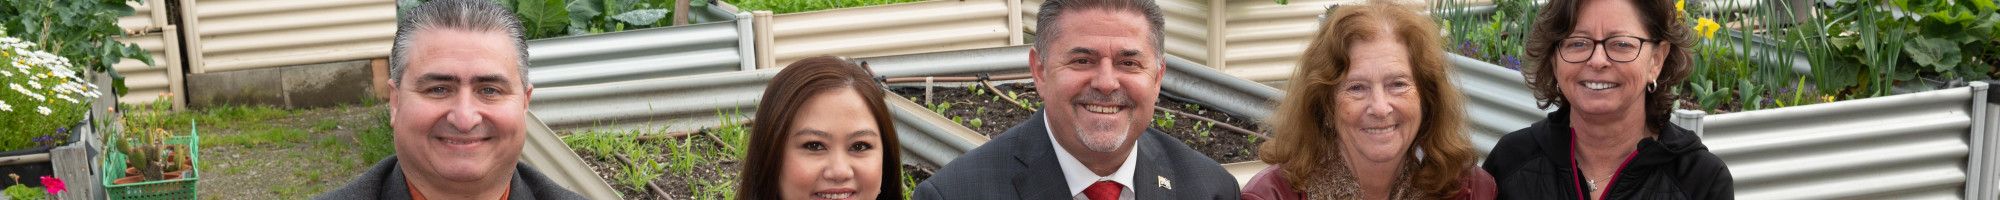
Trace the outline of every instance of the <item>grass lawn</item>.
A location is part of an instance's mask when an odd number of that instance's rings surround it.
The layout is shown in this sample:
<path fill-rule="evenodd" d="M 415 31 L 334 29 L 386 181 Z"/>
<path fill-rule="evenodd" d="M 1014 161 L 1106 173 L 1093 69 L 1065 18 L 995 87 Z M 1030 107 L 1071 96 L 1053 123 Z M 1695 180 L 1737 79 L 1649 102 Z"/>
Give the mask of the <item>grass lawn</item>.
<path fill-rule="evenodd" d="M 197 122 L 202 142 L 199 168 L 202 173 L 198 192 L 205 199 L 304 199 L 343 185 L 381 159 L 393 154 L 386 107 L 379 105 L 352 105 L 337 107 L 291 110 L 267 107 L 252 107 L 236 106 L 172 113 L 161 112 L 157 107 L 146 105 L 127 105 L 124 114 L 128 120 L 145 113 L 163 113 L 160 117 L 179 125 L 173 132 L 185 134 L 185 122 Z"/>

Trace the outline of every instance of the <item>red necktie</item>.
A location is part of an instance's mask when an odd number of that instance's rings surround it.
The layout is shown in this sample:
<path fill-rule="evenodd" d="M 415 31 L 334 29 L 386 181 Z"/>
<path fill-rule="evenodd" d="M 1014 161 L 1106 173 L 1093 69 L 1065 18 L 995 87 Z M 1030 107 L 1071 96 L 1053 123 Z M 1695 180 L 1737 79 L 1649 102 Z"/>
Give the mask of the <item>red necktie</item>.
<path fill-rule="evenodd" d="M 1122 186 L 1116 182 L 1108 181 L 1099 181 L 1086 188 L 1084 193 L 1087 198 L 1091 200 L 1114 200 L 1118 199 L 1122 190 Z"/>

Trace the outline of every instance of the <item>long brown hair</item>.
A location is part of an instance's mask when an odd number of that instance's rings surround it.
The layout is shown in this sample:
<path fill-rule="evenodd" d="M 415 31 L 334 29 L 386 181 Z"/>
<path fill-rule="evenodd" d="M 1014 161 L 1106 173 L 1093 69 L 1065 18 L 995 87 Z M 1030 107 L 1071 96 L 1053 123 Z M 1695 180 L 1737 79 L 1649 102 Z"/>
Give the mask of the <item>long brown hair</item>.
<path fill-rule="evenodd" d="M 1403 6 L 1372 1 L 1368 4 L 1341 6 L 1332 11 L 1301 59 L 1287 89 L 1287 94 L 1270 122 L 1276 139 L 1261 145 L 1260 160 L 1278 165 L 1284 173 L 1284 179 L 1297 190 L 1305 189 L 1303 179 L 1322 167 L 1317 159 L 1332 156 L 1322 154 L 1337 153 L 1341 144 L 1334 135 L 1336 124 L 1325 121 L 1335 115 L 1332 87 L 1352 67 L 1348 56 L 1360 42 L 1377 39 L 1394 39 L 1408 48 L 1414 78 L 1421 98 L 1423 122 L 1413 143 L 1424 152 L 1411 181 L 1417 192 L 1452 197 L 1459 189 L 1459 176 L 1471 167 L 1477 156 L 1463 132 L 1463 117 L 1459 93 L 1450 82 L 1437 27 L 1429 19 Z M 1380 35 L 1384 26 L 1391 35 Z"/>
<path fill-rule="evenodd" d="M 1656 79 L 1657 89 L 1646 93 L 1645 105 L 1648 127 L 1671 125 L 1653 123 L 1666 121 L 1673 108 L 1673 103 L 1677 97 L 1672 89 L 1682 84 L 1689 75 L 1691 59 L 1689 49 L 1694 44 L 1688 27 L 1678 19 L 1678 11 L 1674 10 L 1674 1 L 1637 0 L 1631 2 L 1647 36 L 1660 41 L 1657 45 L 1669 45 L 1668 52 L 1654 52 L 1668 54 Z M 1570 104 L 1559 88 L 1555 75 L 1555 63 L 1560 62 L 1555 54 L 1557 43 L 1573 33 L 1579 14 L 1579 0 L 1551 0 L 1542 7 L 1525 42 L 1525 60 L 1528 64 L 1522 69 L 1528 85 L 1538 100 L 1538 107 L 1545 109 L 1552 107 L 1565 108 Z"/>
<path fill-rule="evenodd" d="M 828 56 L 821 56 L 804 59 L 789 65 L 778 73 L 767 87 L 758 105 L 752 125 L 751 136 L 744 162 L 739 173 L 739 183 L 736 191 L 739 199 L 759 200 L 764 199 L 779 199 L 777 179 L 782 170 L 785 143 L 787 138 L 784 132 L 791 129 L 792 119 L 808 99 L 820 94 L 840 89 L 850 89 L 861 95 L 879 130 L 882 140 L 881 149 L 883 153 L 881 194 L 878 199 L 902 199 L 900 150 L 894 125 L 883 101 L 884 92 L 867 69 L 843 58 Z"/>

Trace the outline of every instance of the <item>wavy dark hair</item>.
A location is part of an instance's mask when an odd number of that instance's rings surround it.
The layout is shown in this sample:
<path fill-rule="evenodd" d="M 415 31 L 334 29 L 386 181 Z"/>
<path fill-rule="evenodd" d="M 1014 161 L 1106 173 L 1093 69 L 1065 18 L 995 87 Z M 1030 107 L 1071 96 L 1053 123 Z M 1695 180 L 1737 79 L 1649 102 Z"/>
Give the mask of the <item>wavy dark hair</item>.
<path fill-rule="evenodd" d="M 736 191 L 739 199 L 754 200 L 780 199 L 777 181 L 782 170 L 786 133 L 794 123 L 792 118 L 809 99 L 826 92 L 844 89 L 853 90 L 864 98 L 882 139 L 881 150 L 883 151 L 881 193 L 877 198 L 884 200 L 902 200 L 900 149 L 893 123 L 883 100 L 885 91 L 873 78 L 869 70 L 846 59 L 830 56 L 821 56 L 804 59 L 789 65 L 772 78 L 759 103 L 752 124 L 751 137 L 738 179 L 739 183 Z"/>
<path fill-rule="evenodd" d="M 1688 77 L 1691 60 L 1690 53 L 1693 43 L 1688 26 L 1681 22 L 1673 1 L 1636 0 L 1631 1 L 1648 37 L 1660 40 L 1659 44 L 1670 44 L 1667 57 L 1662 64 L 1662 70 L 1655 80 L 1658 88 L 1646 93 L 1645 106 L 1648 126 L 1660 126 L 1666 124 L 1655 124 L 1667 120 L 1677 96 L 1672 88 L 1680 86 Z M 1555 45 L 1572 33 L 1579 16 L 1579 0 L 1550 0 L 1541 10 L 1526 40 L 1525 56 L 1527 64 L 1521 71 L 1538 101 L 1538 107 L 1544 109 L 1552 107 L 1567 108 L 1569 103 L 1558 87 L 1554 67 L 1558 60 Z"/>

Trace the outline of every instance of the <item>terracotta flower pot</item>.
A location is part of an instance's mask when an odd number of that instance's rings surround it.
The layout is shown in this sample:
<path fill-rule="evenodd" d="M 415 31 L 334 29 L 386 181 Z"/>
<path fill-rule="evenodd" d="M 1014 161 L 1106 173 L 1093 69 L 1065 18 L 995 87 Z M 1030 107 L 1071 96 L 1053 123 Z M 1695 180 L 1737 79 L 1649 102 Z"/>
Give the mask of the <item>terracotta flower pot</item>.
<path fill-rule="evenodd" d="M 128 176 L 120 178 L 114 180 L 113 183 L 116 184 L 128 184 L 140 182 L 144 181 L 144 177 L 142 176 Z"/>
<path fill-rule="evenodd" d="M 128 184 L 146 181 L 143 176 L 136 167 L 129 167 L 125 169 L 127 176 L 114 180 L 114 184 Z M 173 180 L 178 179 L 193 171 L 190 165 L 183 164 L 180 171 L 168 172 L 162 172 L 163 180 Z"/>

